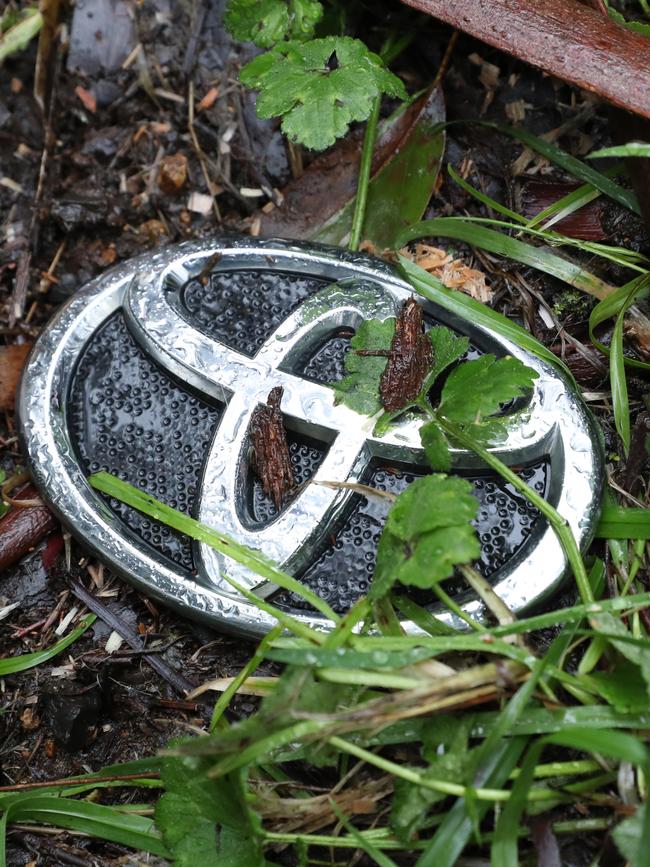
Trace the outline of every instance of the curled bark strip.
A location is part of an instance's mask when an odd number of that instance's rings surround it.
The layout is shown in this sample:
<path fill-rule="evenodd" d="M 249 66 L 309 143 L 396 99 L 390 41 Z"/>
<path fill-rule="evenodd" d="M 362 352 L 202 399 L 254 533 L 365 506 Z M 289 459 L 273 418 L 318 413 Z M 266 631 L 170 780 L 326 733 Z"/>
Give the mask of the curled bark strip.
<path fill-rule="evenodd" d="M 56 519 L 46 506 L 40 505 L 32 508 L 14 508 L 5 515 L 0 521 L 0 573 L 16 562 L 36 545 L 47 535 L 57 527 Z M 31 485 L 27 485 L 17 494 L 17 499 L 31 500 L 38 497 L 38 491 Z"/>
<path fill-rule="evenodd" d="M 252 416 L 250 427 L 250 435 L 252 447 L 252 466 L 262 482 L 264 492 L 272 497 L 278 512 L 281 508 L 285 494 L 295 486 L 295 482 L 282 414 L 280 406 L 284 388 L 279 386 L 272 389 L 268 396 L 266 404 L 256 408 Z"/>
<path fill-rule="evenodd" d="M 534 65 L 548 73 L 594 93 L 613 104 L 650 118 L 650 40 L 639 33 L 623 27 L 576 0 L 454 0 L 401 0 L 406 4 L 437 18 L 497 48 Z"/>
<path fill-rule="evenodd" d="M 424 333 L 423 324 L 422 309 L 414 298 L 409 298 L 404 304 L 396 321 L 396 330 L 392 340 L 388 363 L 380 379 L 380 394 L 385 411 L 392 412 L 401 409 L 418 395 L 431 363 L 433 350 L 429 337 Z"/>

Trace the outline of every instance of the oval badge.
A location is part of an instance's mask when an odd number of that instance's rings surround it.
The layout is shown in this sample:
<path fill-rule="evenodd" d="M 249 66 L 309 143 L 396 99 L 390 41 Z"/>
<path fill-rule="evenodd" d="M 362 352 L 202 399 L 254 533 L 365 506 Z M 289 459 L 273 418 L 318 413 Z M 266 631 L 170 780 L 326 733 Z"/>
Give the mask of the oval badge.
<path fill-rule="evenodd" d="M 325 629 L 328 623 L 302 600 L 274 586 L 205 545 L 192 544 L 169 529 L 92 489 L 86 478 L 95 471 L 106 470 L 268 556 L 324 598 L 336 611 L 345 611 L 370 585 L 377 542 L 387 515 L 387 499 L 364 495 L 359 483 L 397 494 L 426 470 L 416 421 L 407 419 L 378 436 L 372 420 L 335 401 L 330 383 L 341 378 L 351 335 L 363 320 L 394 317 L 413 290 L 392 267 L 377 259 L 336 249 L 276 241 L 217 239 L 165 249 L 124 264 L 89 283 L 61 309 L 39 338 L 23 376 L 19 405 L 22 441 L 36 482 L 47 502 L 82 544 L 139 589 L 191 616 L 252 637 L 267 632 L 276 622 L 224 582 L 224 573 L 310 624 Z M 532 392 L 496 453 L 560 511 L 583 547 L 590 541 L 598 511 L 604 464 L 594 423 L 572 386 L 552 367 L 499 336 L 423 300 L 426 323 L 443 324 L 470 338 L 470 358 L 486 352 L 517 357 L 539 373 Z M 542 600 L 557 587 L 567 565 L 557 537 L 523 496 L 486 469 L 472 452 L 453 452 L 454 471 L 471 480 L 480 506 L 476 523 L 482 549 L 479 567 L 508 606 L 517 611 Z M 282 408 L 296 488 L 296 494 L 279 511 L 250 467 L 251 416 L 277 386 L 283 387 Z M 470 615 L 482 617 L 482 603 L 458 588 L 459 600 Z M 437 614 L 454 623 L 447 611 Z M 435 609 L 431 599 L 417 599 Z"/>

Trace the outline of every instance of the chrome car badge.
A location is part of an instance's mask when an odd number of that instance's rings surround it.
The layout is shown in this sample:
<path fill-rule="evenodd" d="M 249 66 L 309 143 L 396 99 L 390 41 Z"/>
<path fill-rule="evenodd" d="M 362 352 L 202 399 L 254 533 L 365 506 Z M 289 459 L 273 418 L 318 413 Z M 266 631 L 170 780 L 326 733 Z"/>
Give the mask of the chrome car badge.
<path fill-rule="evenodd" d="M 387 514 L 386 499 L 318 482 L 360 483 L 397 493 L 426 469 L 415 420 L 406 420 L 379 437 L 373 431 L 373 421 L 336 402 L 328 383 L 340 377 L 350 336 L 363 319 L 392 317 L 412 290 L 393 268 L 381 260 L 332 248 L 277 241 L 222 238 L 185 244 L 130 261 L 96 279 L 70 299 L 40 336 L 24 374 L 19 403 L 22 440 L 36 483 L 55 512 L 86 548 L 140 589 L 189 615 L 242 634 L 261 635 L 276 622 L 225 583 L 224 573 L 315 627 L 327 628 L 328 623 L 302 600 L 260 581 L 259 577 L 202 544 L 193 544 L 133 510 L 92 490 L 87 476 L 101 469 L 114 473 L 165 502 L 263 552 L 342 612 L 367 589 L 372 573 L 376 543 Z M 601 450 L 593 421 L 569 383 L 549 365 L 482 327 L 456 318 L 430 302 L 423 302 L 426 321 L 442 323 L 470 337 L 470 357 L 485 352 L 514 355 L 539 372 L 532 396 L 516 414 L 516 424 L 495 452 L 560 510 L 583 547 L 589 542 L 597 516 L 603 471 Z M 567 564 L 554 532 L 518 492 L 491 474 L 471 452 L 454 452 L 454 471 L 472 479 L 480 507 L 476 525 L 482 545 L 480 568 L 509 606 L 518 611 L 544 599 L 557 587 Z M 279 514 L 249 467 L 249 430 L 252 413 L 277 385 L 283 388 L 282 407 L 298 489 Z M 456 587 L 458 599 L 472 616 L 482 617 L 482 602 Z M 419 603 L 436 607 L 431 599 L 418 597 Z"/>

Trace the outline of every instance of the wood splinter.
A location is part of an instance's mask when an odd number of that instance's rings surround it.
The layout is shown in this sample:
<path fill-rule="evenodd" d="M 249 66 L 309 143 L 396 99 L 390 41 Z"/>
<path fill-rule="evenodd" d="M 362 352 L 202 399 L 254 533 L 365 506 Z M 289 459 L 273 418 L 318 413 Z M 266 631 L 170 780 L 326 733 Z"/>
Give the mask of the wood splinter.
<path fill-rule="evenodd" d="M 251 466 L 262 481 L 264 493 L 272 497 L 277 510 L 281 509 L 284 496 L 296 486 L 282 414 L 280 406 L 283 394 L 283 387 L 277 386 L 270 391 L 265 405 L 258 406 L 253 412 L 250 427 L 250 436 L 252 448 Z"/>
<path fill-rule="evenodd" d="M 380 379 L 380 395 L 385 411 L 393 412 L 401 409 L 418 396 L 432 361 L 433 349 L 430 339 L 424 331 L 422 309 L 414 298 L 409 298 L 404 304 L 396 320 L 396 329 L 391 344 L 386 367 Z"/>

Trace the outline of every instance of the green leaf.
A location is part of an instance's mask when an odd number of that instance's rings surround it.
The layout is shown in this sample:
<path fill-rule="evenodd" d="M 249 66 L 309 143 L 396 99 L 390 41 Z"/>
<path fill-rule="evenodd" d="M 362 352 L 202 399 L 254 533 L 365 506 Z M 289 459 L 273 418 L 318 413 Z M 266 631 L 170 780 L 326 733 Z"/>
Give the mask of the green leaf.
<path fill-rule="evenodd" d="M 459 780 L 463 780 L 471 757 L 468 745 L 469 726 L 470 718 L 448 718 L 447 724 L 438 725 L 438 721 L 430 727 L 423 739 L 422 757 L 429 763 L 425 771 L 417 769 L 425 778 Z M 391 808 L 390 824 L 397 836 L 404 842 L 411 840 L 418 832 L 427 827 L 427 811 L 434 804 L 445 799 L 446 795 L 427 788 L 407 783 L 403 780 L 395 779 L 395 792 Z M 439 752 L 440 746 L 445 751 Z"/>
<path fill-rule="evenodd" d="M 464 355 L 469 350 L 469 338 L 460 336 L 450 329 L 444 326 L 437 326 L 430 329 L 428 334 L 433 347 L 433 360 L 431 368 L 423 384 L 422 393 L 426 394 L 433 386 L 442 373 L 450 366 Z"/>
<path fill-rule="evenodd" d="M 614 709 L 623 712 L 641 712 L 647 709 L 648 703 L 647 685 L 638 666 L 626 661 L 618 663 L 611 671 L 592 673 L 589 677 L 596 685 L 599 692 Z"/>
<path fill-rule="evenodd" d="M 323 10 L 321 3 L 315 0 L 262 0 L 229 0 L 224 19 L 227 28 L 238 41 L 251 41 L 263 48 L 270 48 L 276 43 L 286 39 L 304 40 L 312 37 L 316 25 L 322 16 Z"/>
<path fill-rule="evenodd" d="M 450 374 L 443 389 L 438 411 L 443 417 L 457 425 L 480 425 L 500 411 L 502 405 L 529 392 L 538 373 L 512 357 L 497 359 L 493 355 L 487 354 L 461 364 Z"/>
<path fill-rule="evenodd" d="M 212 780 L 207 775 L 211 765 L 209 761 L 191 758 L 170 757 L 164 762 L 163 775 L 166 792 L 158 802 L 155 813 L 156 823 L 178 867 L 264 867 L 267 863 L 263 855 L 261 838 L 254 827 L 245 800 L 243 775 L 239 773 Z"/>
<path fill-rule="evenodd" d="M 637 809 L 634 815 L 622 821 L 612 832 L 612 836 L 619 850 L 626 860 L 630 862 L 631 867 L 641 867 L 643 862 L 637 858 L 643 833 L 646 816 L 647 808 L 646 804 L 642 804 Z"/>
<path fill-rule="evenodd" d="M 374 415 L 382 409 L 379 390 L 381 376 L 387 364 L 387 357 L 358 355 L 357 350 L 389 350 L 395 331 L 395 318 L 391 317 L 383 321 L 374 319 L 363 321 L 351 341 L 350 349 L 345 359 L 345 368 L 347 376 L 333 386 L 337 402 L 341 402 L 357 412 L 370 416 Z"/>
<path fill-rule="evenodd" d="M 448 442 L 446 436 L 435 421 L 431 421 L 420 427 L 420 437 L 428 461 L 433 470 L 441 472 L 448 472 L 451 468 L 451 458 Z"/>
<path fill-rule="evenodd" d="M 417 479 L 399 496 L 390 512 L 378 546 L 376 568 L 369 595 L 373 599 L 381 598 L 397 580 L 404 584 L 427 588 L 451 576 L 455 565 L 472 561 L 480 555 L 480 547 L 475 531 L 469 522 L 475 518 L 478 506 L 470 485 L 464 478 L 433 475 Z"/>
<path fill-rule="evenodd" d="M 93 613 L 85 617 L 81 624 L 66 636 L 48 648 L 43 650 L 11 657 L 0 659 L 0 677 L 24 671 L 48 661 L 71 645 L 86 631 L 96 618 Z"/>
<path fill-rule="evenodd" d="M 644 642 L 631 642 L 624 639 L 633 638 L 621 620 L 608 613 L 593 614 L 590 620 L 592 627 L 600 633 L 610 636 L 617 636 L 624 640 L 619 641 L 613 638 L 608 639 L 623 657 L 639 667 L 646 685 L 646 700 L 650 693 L 650 643 Z"/>
<path fill-rule="evenodd" d="M 366 120 L 370 114 L 374 99 L 383 93 L 403 99 L 407 96 L 401 81 L 384 67 L 380 57 L 369 51 L 361 41 L 347 37 L 327 37 L 306 43 L 288 42 L 277 46 L 271 51 L 254 59 L 241 70 L 240 79 L 246 86 L 260 90 L 256 110 L 262 118 L 282 116 L 282 129 L 291 140 L 317 150 L 325 149 L 346 133 L 351 122 Z M 336 67 L 331 63 L 333 55 L 336 59 Z"/>

